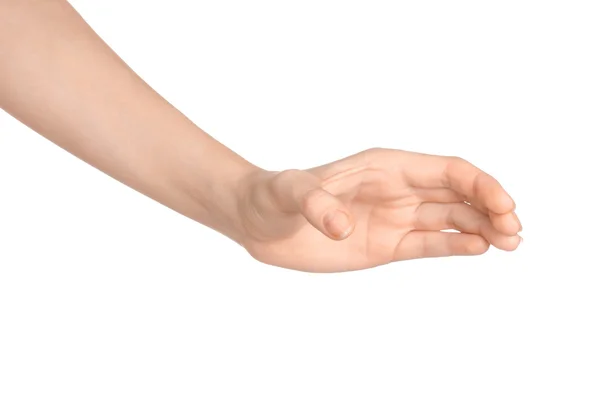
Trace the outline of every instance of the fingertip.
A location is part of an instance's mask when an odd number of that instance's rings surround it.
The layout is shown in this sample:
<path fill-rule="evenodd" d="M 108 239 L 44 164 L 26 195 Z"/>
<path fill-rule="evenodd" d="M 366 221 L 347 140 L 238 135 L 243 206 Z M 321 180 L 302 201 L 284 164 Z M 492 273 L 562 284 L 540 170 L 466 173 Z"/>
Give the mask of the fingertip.
<path fill-rule="evenodd" d="M 474 255 L 479 255 L 483 254 L 489 250 L 490 244 L 486 239 L 479 235 L 466 233 L 448 233 L 451 240 L 454 240 L 455 244 L 454 248 L 452 250 L 452 255 L 465 255 L 469 256 Z"/>
<path fill-rule="evenodd" d="M 506 214 L 512 212 L 516 209 L 516 204 L 510 195 L 499 186 L 499 192 L 495 196 L 495 200 L 492 200 L 490 207 L 491 211 L 497 214 Z"/>
<path fill-rule="evenodd" d="M 333 239 L 338 240 L 344 240 L 352 233 L 354 228 L 354 224 L 351 216 L 345 211 L 337 209 L 327 213 L 324 217 L 323 220 L 324 225 L 327 232 Z"/>
<path fill-rule="evenodd" d="M 510 252 L 514 251 L 519 247 L 522 242 L 522 238 L 518 235 L 507 237 L 506 236 L 504 243 L 499 247 L 498 248 L 505 251 Z"/>
<path fill-rule="evenodd" d="M 466 246 L 467 252 L 471 255 L 481 255 L 487 252 L 490 248 L 490 244 L 487 240 L 482 237 L 478 236 L 473 236 L 477 238 L 472 238 L 470 242 Z"/>
<path fill-rule="evenodd" d="M 523 228 L 522 224 L 519 218 L 515 212 L 512 212 L 513 220 L 514 224 L 518 225 L 518 232 L 520 232 L 524 229 Z"/>
<path fill-rule="evenodd" d="M 514 236 L 522 230 L 522 226 L 518 218 L 514 212 L 507 212 L 509 213 L 502 214 L 490 213 L 490 220 L 494 228 L 499 232 L 505 235 Z"/>
<path fill-rule="evenodd" d="M 516 204 L 514 200 L 509 194 L 505 192 L 503 196 L 503 202 L 502 204 L 506 211 L 504 212 L 514 212 L 516 209 Z"/>

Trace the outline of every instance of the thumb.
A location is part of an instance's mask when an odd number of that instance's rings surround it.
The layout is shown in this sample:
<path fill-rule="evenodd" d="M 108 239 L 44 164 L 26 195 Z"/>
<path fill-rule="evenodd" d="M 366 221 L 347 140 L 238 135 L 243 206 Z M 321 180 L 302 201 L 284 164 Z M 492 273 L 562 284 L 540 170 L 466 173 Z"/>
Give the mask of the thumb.
<path fill-rule="evenodd" d="M 285 212 L 292 212 L 301 213 L 309 223 L 329 238 L 336 240 L 342 240 L 348 237 L 354 230 L 354 221 L 349 210 L 341 200 L 321 187 L 321 179 L 314 175 L 302 170 L 286 170 L 277 175 L 274 185 L 274 193 L 277 200 Z"/>

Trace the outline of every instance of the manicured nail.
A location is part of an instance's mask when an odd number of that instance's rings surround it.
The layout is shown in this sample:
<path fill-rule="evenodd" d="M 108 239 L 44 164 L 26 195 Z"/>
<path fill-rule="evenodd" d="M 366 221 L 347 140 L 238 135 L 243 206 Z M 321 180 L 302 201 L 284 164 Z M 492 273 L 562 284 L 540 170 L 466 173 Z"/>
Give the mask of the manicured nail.
<path fill-rule="evenodd" d="M 341 239 L 347 237 L 350 233 L 352 228 L 349 217 L 347 214 L 339 210 L 336 210 L 329 213 L 325 216 L 324 221 L 325 226 L 330 234 L 335 237 Z"/>

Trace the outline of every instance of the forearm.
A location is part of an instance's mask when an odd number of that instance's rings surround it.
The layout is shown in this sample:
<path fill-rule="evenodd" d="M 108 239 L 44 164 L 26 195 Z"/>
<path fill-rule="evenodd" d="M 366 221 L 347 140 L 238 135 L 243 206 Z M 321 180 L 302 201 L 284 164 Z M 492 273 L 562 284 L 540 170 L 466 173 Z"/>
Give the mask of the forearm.
<path fill-rule="evenodd" d="M 71 153 L 116 179 L 173 209 L 239 241 L 239 228 L 237 224 L 237 187 L 242 179 L 257 168 L 206 134 L 143 82 L 93 31 L 66 1 L 57 0 L 35 1 L 0 1 L 0 107 L 39 133 Z"/>

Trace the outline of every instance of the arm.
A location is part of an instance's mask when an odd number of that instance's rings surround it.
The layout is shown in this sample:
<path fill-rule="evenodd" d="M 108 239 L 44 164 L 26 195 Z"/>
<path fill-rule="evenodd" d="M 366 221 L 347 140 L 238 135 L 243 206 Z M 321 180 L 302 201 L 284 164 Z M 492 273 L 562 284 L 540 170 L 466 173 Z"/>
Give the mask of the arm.
<path fill-rule="evenodd" d="M 258 169 L 206 134 L 149 87 L 98 37 L 66 0 L 0 0 L 0 107 L 54 143 L 116 179 L 175 210 L 239 241 L 236 192 L 242 178 Z"/>
<path fill-rule="evenodd" d="M 149 87 L 101 40 L 65 0 L 0 0 L 0 107 L 51 141 L 114 178 L 178 212 L 220 232 L 245 247 L 252 256 L 261 262 L 303 271 L 332 272 L 362 269 L 401 260 L 456 255 L 480 255 L 491 245 L 510 252 L 520 245 L 521 224 L 514 212 L 515 202 L 494 178 L 463 159 L 387 149 L 370 149 L 325 165 L 305 170 L 266 171 L 248 162 L 205 133 Z M 447 228 L 461 233 L 446 233 Z"/>

